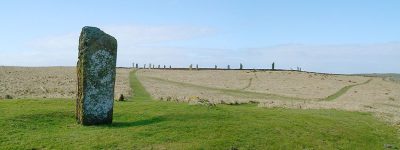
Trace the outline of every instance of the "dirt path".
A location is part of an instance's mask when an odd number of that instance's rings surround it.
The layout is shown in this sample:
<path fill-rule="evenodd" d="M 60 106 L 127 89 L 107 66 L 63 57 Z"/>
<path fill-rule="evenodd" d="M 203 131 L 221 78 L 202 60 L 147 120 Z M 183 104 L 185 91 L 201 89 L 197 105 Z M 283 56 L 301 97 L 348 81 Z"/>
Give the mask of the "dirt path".
<path fill-rule="evenodd" d="M 250 86 L 251 88 L 252 82 L 255 80 L 253 79 L 259 80 L 257 75 L 256 72 L 253 72 L 254 76 L 254 78 L 250 78 L 248 84 L 243 88 L 240 90 L 245 90 L 249 88 Z"/>
<path fill-rule="evenodd" d="M 250 87 L 252 83 L 253 79 L 254 78 L 250 78 L 249 81 L 249 83 L 243 88 L 240 90 L 244 90 Z"/>

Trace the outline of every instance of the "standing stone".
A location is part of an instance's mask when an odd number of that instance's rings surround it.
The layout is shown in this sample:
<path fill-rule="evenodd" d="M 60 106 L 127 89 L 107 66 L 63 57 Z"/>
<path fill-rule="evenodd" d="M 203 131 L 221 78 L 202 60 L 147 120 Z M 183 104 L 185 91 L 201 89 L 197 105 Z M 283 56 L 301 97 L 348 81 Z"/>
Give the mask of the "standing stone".
<path fill-rule="evenodd" d="M 87 26 L 82 29 L 79 41 L 79 53 L 77 65 L 78 85 L 78 89 L 76 107 L 76 118 L 79 123 L 84 125 L 107 124 L 112 123 L 114 95 L 114 91 L 116 71 L 117 44 L 117 40 L 113 37 L 107 34 L 95 27 L 89 27 Z"/>
<path fill-rule="evenodd" d="M 273 61 L 272 66 L 272 70 L 275 70 L 275 63 Z"/>

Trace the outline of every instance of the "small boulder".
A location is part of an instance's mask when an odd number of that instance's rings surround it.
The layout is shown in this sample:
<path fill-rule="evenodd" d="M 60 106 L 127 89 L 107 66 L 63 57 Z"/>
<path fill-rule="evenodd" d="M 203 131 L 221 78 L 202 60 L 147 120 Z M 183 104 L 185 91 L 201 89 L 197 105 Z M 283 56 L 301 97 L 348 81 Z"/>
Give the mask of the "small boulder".
<path fill-rule="evenodd" d="M 5 94 L 5 99 L 13 99 L 13 97 L 12 96 L 7 94 L 6 96 Z"/>
<path fill-rule="evenodd" d="M 124 95 L 122 94 L 120 94 L 120 98 L 119 96 L 118 101 L 125 101 Z"/>

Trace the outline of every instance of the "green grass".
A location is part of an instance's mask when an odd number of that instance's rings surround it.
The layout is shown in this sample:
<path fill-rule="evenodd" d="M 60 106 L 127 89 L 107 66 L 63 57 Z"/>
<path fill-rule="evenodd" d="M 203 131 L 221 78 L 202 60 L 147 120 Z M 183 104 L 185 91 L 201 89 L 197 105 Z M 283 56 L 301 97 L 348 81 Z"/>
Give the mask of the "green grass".
<path fill-rule="evenodd" d="M 383 149 L 385 144 L 399 146 L 400 140 L 397 133 L 397 129 L 377 120 L 368 113 L 363 113 L 329 110 L 268 109 L 258 108 L 253 104 L 231 106 L 227 105 L 217 105 L 217 107 L 193 106 L 185 103 L 165 102 L 152 100 L 132 72 L 131 77 L 131 86 L 135 89 L 133 99 L 125 102 L 116 102 L 114 108 L 114 121 L 112 125 L 92 126 L 81 126 L 76 123 L 74 115 L 75 104 L 74 100 L 57 99 L 49 100 L 45 99 L 7 100 L 0 100 L 0 149 L 131 149 L 228 149 L 232 148 L 245 149 Z"/>
<path fill-rule="evenodd" d="M 371 79 L 368 80 L 362 83 L 350 85 L 344 87 L 340 89 L 340 90 L 333 94 L 323 99 L 320 100 L 326 101 L 330 101 L 334 100 L 343 95 L 349 90 L 354 87 L 357 86 L 367 84 L 371 81 L 373 80 Z"/>
<path fill-rule="evenodd" d="M 150 95 L 145 89 L 137 78 L 135 74 L 136 74 L 136 69 L 135 71 L 131 71 L 129 76 L 130 78 L 130 85 L 132 89 L 133 93 L 133 98 L 135 101 L 152 100 L 151 96 Z"/>

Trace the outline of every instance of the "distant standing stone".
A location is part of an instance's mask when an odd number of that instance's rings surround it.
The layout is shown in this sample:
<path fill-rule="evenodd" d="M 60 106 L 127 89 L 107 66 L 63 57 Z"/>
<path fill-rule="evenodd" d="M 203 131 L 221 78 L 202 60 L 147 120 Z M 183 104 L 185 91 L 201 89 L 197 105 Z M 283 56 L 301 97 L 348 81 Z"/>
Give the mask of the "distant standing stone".
<path fill-rule="evenodd" d="M 117 40 L 113 37 L 105 33 L 98 28 L 85 26 L 81 32 L 79 40 L 79 53 L 77 65 L 78 87 L 76 106 L 76 118 L 78 123 L 85 125 L 105 124 L 112 123 L 114 95 L 114 91 L 116 71 L 117 44 Z"/>

